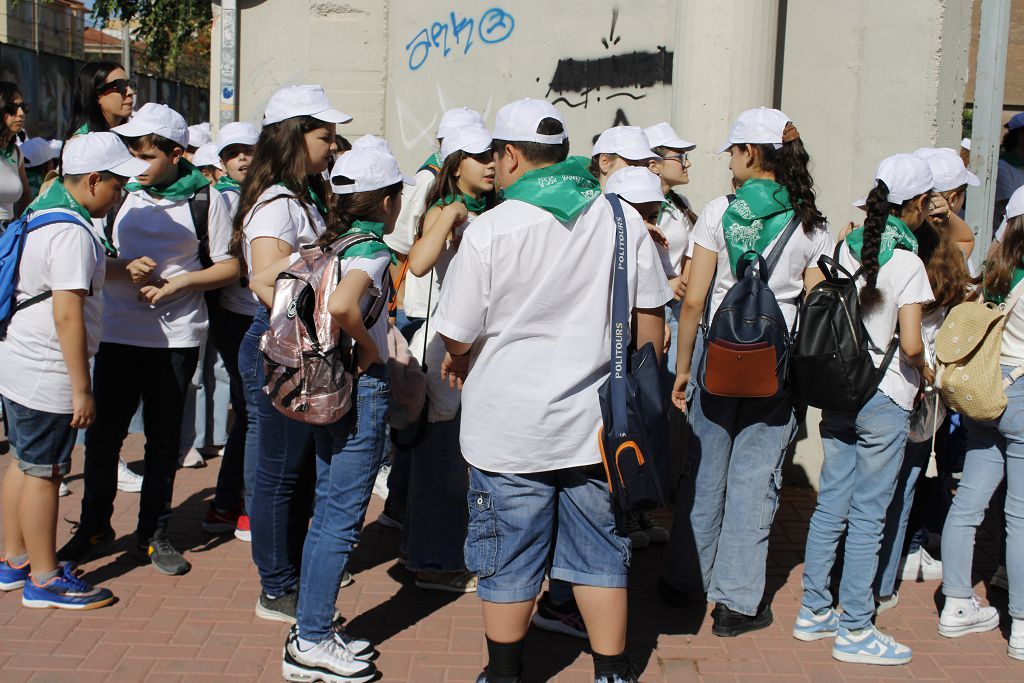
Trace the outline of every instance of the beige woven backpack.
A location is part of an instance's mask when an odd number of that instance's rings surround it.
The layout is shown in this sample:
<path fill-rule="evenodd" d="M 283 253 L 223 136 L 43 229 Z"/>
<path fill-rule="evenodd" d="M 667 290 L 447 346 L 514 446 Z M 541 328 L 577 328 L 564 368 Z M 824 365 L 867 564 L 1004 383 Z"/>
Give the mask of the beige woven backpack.
<path fill-rule="evenodd" d="M 996 305 L 979 301 L 964 302 L 954 307 L 947 316 L 936 337 L 935 346 L 937 368 L 935 383 L 943 400 L 950 409 L 974 420 L 994 420 L 1002 414 L 1008 402 L 1004 389 L 1024 373 L 1024 365 L 1016 367 L 1010 376 L 1004 380 L 1000 364 L 1002 334 L 1006 316 L 1012 311 L 1024 291 L 1024 281 L 1017 285 L 1003 304 Z"/>

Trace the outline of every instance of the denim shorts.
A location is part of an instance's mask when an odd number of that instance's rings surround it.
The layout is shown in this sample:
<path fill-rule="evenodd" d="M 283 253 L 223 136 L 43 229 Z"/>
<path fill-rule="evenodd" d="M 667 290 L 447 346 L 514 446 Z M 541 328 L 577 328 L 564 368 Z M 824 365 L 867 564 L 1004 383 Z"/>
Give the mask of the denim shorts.
<path fill-rule="evenodd" d="M 598 465 L 529 474 L 507 474 L 486 472 L 471 466 L 468 496 L 469 515 L 468 532 L 464 548 L 466 568 L 478 577 L 478 595 L 485 601 L 499 603 L 519 602 L 533 599 L 539 594 L 546 572 L 552 578 L 580 585 L 613 588 L 626 588 L 631 552 L 630 539 L 617 533 L 611 497 Z"/>
<path fill-rule="evenodd" d="M 70 426 L 72 415 L 51 413 L 28 408 L 3 396 L 3 406 L 7 421 L 7 435 L 13 458 L 18 461 L 19 469 L 27 475 L 42 478 L 48 478 L 67 475 L 70 471 L 71 457 L 77 430 Z"/>

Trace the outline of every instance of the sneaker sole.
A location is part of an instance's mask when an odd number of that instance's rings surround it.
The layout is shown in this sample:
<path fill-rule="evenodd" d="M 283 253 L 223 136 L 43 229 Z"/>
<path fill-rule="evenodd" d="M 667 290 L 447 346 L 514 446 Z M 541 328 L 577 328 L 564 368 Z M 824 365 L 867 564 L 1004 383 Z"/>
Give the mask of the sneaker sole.
<path fill-rule="evenodd" d="M 62 603 L 46 600 L 30 600 L 22 598 L 22 605 L 27 608 L 38 609 L 63 609 L 79 611 L 84 611 L 102 608 L 112 603 L 116 598 L 112 597 L 90 603 L 80 604 L 74 604 Z"/>
<path fill-rule="evenodd" d="M 999 615 L 997 614 L 986 621 L 963 626 L 958 626 L 954 627 L 944 626 L 940 623 L 938 629 L 939 634 L 948 638 L 954 638 L 959 637 L 973 633 L 983 633 L 997 628 L 999 624 Z"/>
<path fill-rule="evenodd" d="M 415 580 L 415 587 L 425 590 L 430 590 L 461 594 L 475 593 L 478 590 L 476 586 L 457 587 L 446 584 Z"/>
<path fill-rule="evenodd" d="M 532 624 L 545 631 L 557 633 L 584 640 L 589 640 L 589 636 L 585 631 L 581 631 L 565 624 L 558 620 L 546 618 L 535 612 L 531 620 Z"/>
<path fill-rule="evenodd" d="M 157 572 L 169 576 L 179 576 L 187 574 L 192 569 L 190 564 L 181 569 L 175 570 L 167 570 L 159 566 L 150 559 L 150 563 Z"/>
<path fill-rule="evenodd" d="M 127 484 L 117 483 L 117 490 L 122 492 L 131 493 L 137 493 L 141 492 L 142 488 L 141 482 L 137 485 L 133 484 Z"/>
<path fill-rule="evenodd" d="M 774 623 L 774 614 L 767 617 L 763 623 L 753 622 L 749 622 L 741 626 L 723 627 L 712 626 L 712 634 L 718 637 L 737 637 L 744 634 L 768 628 Z"/>
<path fill-rule="evenodd" d="M 830 638 L 834 638 L 837 636 L 838 630 L 832 631 L 820 631 L 814 632 L 808 631 L 804 631 L 794 628 L 792 634 L 795 639 L 805 642 L 811 642 Z"/>
<path fill-rule="evenodd" d="M 377 678 L 379 672 L 374 668 L 370 674 L 354 675 L 346 675 L 334 673 L 322 668 L 303 665 L 297 662 L 285 651 L 282 663 L 282 676 L 284 680 L 296 683 L 312 683 L 316 682 L 331 683 L 369 683 Z"/>
<path fill-rule="evenodd" d="M 262 619 L 277 622 L 291 624 L 296 624 L 296 619 L 280 612 L 273 611 L 263 607 L 258 599 L 255 609 L 256 616 Z"/>
<path fill-rule="evenodd" d="M 1008 647 L 1007 653 L 1009 657 L 1015 659 L 1024 661 L 1024 647 L 1019 648 L 1015 647 Z"/>
<path fill-rule="evenodd" d="M 11 591 L 23 588 L 26 581 L 22 580 L 12 582 L 8 583 L 0 583 L 0 591 Z"/>
<path fill-rule="evenodd" d="M 251 531 L 241 531 L 236 528 L 234 531 L 234 537 L 238 540 L 249 543 L 251 543 Z"/>
<path fill-rule="evenodd" d="M 343 588 L 347 587 L 351 585 L 355 582 L 353 577 L 349 574 L 343 574 L 342 580 L 339 585 L 339 588 Z"/>
<path fill-rule="evenodd" d="M 900 659 L 882 658 L 877 656 L 856 654 L 833 651 L 831 656 L 836 660 L 848 663 L 866 664 L 888 666 L 904 665 L 912 662 L 912 655 L 908 655 L 905 659 Z"/>

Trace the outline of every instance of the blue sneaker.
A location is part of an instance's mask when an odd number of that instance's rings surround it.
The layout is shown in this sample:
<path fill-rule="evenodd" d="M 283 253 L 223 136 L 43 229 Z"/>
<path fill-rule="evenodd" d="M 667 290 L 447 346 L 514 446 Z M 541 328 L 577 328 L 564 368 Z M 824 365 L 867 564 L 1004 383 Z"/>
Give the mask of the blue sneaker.
<path fill-rule="evenodd" d="M 882 665 L 901 665 L 909 663 L 912 658 L 911 649 L 904 645 L 897 643 L 892 637 L 882 633 L 872 626 L 860 630 L 852 631 L 840 626 L 833 648 L 832 657 L 843 662 Z"/>
<path fill-rule="evenodd" d="M 26 560 L 22 566 L 18 567 L 11 565 L 7 559 L 0 558 L 0 590 L 7 591 L 11 591 L 23 587 L 29 575 L 30 569 L 29 562 Z"/>
<path fill-rule="evenodd" d="M 839 626 L 839 616 L 832 607 L 818 614 L 814 613 L 807 606 L 802 606 L 799 613 L 792 631 L 794 638 L 803 641 L 814 641 L 822 639 L 836 637 Z"/>
<path fill-rule="evenodd" d="M 41 585 L 32 577 L 25 581 L 22 599 L 23 606 L 31 608 L 55 608 L 81 610 L 91 610 L 109 605 L 114 599 L 113 594 L 107 589 L 93 587 L 80 579 L 73 574 L 73 565 L 62 562 L 60 574 Z"/>

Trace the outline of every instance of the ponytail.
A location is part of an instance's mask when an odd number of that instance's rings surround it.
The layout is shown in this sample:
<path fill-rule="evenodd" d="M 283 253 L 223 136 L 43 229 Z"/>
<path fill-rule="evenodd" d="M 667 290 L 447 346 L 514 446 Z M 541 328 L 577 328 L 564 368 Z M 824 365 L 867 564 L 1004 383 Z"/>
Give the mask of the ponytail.
<path fill-rule="evenodd" d="M 881 239 L 886 226 L 886 222 L 894 207 L 888 200 L 889 189 L 883 181 L 876 179 L 876 184 L 867 197 L 866 204 L 867 216 L 863 224 L 864 234 L 861 256 L 861 264 L 866 283 L 860 292 L 860 301 L 866 311 L 881 303 L 883 296 L 876 284 L 880 267 L 879 262 Z"/>
<path fill-rule="evenodd" d="M 774 173 L 777 182 L 788 190 L 792 205 L 805 231 L 809 234 L 826 223 L 826 217 L 816 208 L 814 183 L 809 167 L 810 157 L 795 129 L 790 123 L 786 131 L 792 130 L 793 135 L 787 135 L 781 147 L 776 149 L 770 144 L 753 145 L 760 150 L 762 170 Z"/>

